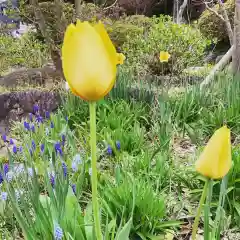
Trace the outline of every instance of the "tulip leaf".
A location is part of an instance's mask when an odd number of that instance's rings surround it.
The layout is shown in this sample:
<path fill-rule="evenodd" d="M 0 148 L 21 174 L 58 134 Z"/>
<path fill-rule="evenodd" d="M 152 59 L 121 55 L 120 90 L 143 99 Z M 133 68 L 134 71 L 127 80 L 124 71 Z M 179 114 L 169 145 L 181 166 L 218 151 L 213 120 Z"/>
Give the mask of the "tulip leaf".
<path fill-rule="evenodd" d="M 84 222 L 85 226 L 85 231 L 87 240 L 93 240 L 94 238 L 93 233 L 94 233 L 93 229 L 93 225 L 92 208 L 92 204 L 93 203 L 89 202 L 85 210 Z"/>
<path fill-rule="evenodd" d="M 115 240 L 129 240 L 129 237 L 132 225 L 132 218 L 130 218 L 130 219 L 123 227 L 119 232 L 116 237 Z"/>

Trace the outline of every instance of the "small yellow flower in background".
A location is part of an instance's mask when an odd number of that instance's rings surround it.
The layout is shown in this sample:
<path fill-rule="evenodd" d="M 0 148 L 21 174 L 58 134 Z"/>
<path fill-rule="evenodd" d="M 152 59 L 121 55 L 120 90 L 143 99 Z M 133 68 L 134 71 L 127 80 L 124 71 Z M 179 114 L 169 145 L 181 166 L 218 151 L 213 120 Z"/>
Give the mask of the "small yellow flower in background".
<path fill-rule="evenodd" d="M 211 138 L 196 163 L 196 170 L 203 175 L 209 178 L 214 179 L 220 179 L 224 177 L 229 171 L 232 165 L 231 152 L 231 148 L 230 129 L 229 129 L 225 126 L 216 131 Z"/>
<path fill-rule="evenodd" d="M 117 56 L 117 64 L 118 64 L 122 65 L 124 62 L 126 58 L 124 54 L 120 53 L 118 53 Z"/>
<path fill-rule="evenodd" d="M 95 101 L 100 99 L 107 95 L 114 85 L 116 79 L 117 69 L 117 64 L 121 64 L 124 60 L 122 56 L 120 57 L 110 39 L 102 23 L 100 22 L 93 26 L 88 22 L 81 22 L 78 20 L 76 25 L 72 24 L 69 25 L 65 33 L 62 51 L 63 72 L 70 88 L 74 94 L 85 100 L 91 101 Z"/>
<path fill-rule="evenodd" d="M 164 62 L 168 62 L 168 61 L 171 56 L 168 52 L 162 51 L 160 53 L 159 59 L 161 63 Z"/>

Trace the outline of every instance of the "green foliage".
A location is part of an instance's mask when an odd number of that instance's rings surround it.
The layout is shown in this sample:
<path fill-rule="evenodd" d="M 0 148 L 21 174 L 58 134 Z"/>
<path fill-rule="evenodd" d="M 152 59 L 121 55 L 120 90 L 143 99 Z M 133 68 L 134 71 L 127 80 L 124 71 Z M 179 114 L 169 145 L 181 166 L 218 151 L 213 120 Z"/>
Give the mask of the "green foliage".
<path fill-rule="evenodd" d="M 149 73 L 159 75 L 170 74 L 168 73 L 179 74 L 186 68 L 201 63 L 204 50 L 209 41 L 205 38 L 202 35 L 198 30 L 186 25 L 178 25 L 172 22 L 171 17 L 161 16 L 158 18 L 151 18 L 152 23 L 150 28 L 141 28 L 141 32 L 134 37 L 130 36 L 127 36 L 127 40 L 123 45 L 122 49 L 127 58 L 127 63 L 129 67 L 135 69 L 140 74 L 144 74 Z M 171 55 L 170 61 L 167 63 L 160 63 L 159 56 L 160 51 L 168 51 Z"/>
<path fill-rule="evenodd" d="M 226 29 L 225 23 L 214 12 L 210 11 L 207 9 L 201 16 L 198 20 L 197 26 L 199 27 L 201 31 L 206 37 L 211 38 L 215 38 L 219 40 L 220 41 L 229 41 L 229 38 Z M 234 14 L 235 10 L 235 1 L 233 0 L 227 0 L 229 1 L 224 1 L 224 6 L 227 12 L 230 21 L 233 27 Z M 214 11 L 221 15 L 222 14 L 220 10 L 219 6 L 218 4 L 213 7 Z"/>
<path fill-rule="evenodd" d="M 101 201 L 103 204 L 104 215 L 112 219 L 117 219 L 117 221 L 121 221 L 124 219 L 128 219 L 131 214 L 132 209 L 133 201 L 135 201 L 135 205 L 133 213 L 133 223 L 132 234 L 147 237 L 151 233 L 155 232 L 156 233 L 165 229 L 161 227 L 162 224 L 167 226 L 167 222 L 163 220 L 165 216 L 165 206 L 163 198 L 163 193 L 157 189 L 152 186 L 153 182 L 147 179 L 147 177 L 141 176 L 135 178 L 131 175 L 120 173 L 118 168 L 116 168 L 116 178 L 114 182 L 108 180 L 101 185 L 100 191 Z M 176 222 L 176 226 L 180 223 Z"/>
<path fill-rule="evenodd" d="M 30 32 L 26 34 L 20 39 L 16 39 L 10 36 L 0 35 L 0 73 L 5 71 L 12 67 L 18 66 L 23 67 L 40 67 L 48 60 L 48 55 L 46 46 L 35 38 L 34 33 Z"/>

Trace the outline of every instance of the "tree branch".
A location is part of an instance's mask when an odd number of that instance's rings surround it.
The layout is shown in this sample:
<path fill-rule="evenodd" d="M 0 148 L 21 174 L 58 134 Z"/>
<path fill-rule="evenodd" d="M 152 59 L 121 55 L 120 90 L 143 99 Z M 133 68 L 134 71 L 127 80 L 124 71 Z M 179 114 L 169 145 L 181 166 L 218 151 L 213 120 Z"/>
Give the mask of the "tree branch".
<path fill-rule="evenodd" d="M 208 2 L 205 2 L 206 8 L 213 13 L 223 21 L 226 27 L 226 29 L 228 34 L 229 40 L 231 45 L 233 45 L 233 32 L 229 18 L 223 2 L 220 0 L 218 0 L 219 6 L 220 12 L 221 10 L 222 15 L 220 15 L 217 11 L 216 12 L 213 8 L 209 7 Z"/>
<path fill-rule="evenodd" d="M 210 73 L 201 84 L 200 87 L 201 89 L 205 86 L 209 84 L 212 79 L 213 79 L 217 72 L 221 71 L 228 63 L 230 60 L 234 52 L 234 47 L 233 45 L 218 63 L 217 63 L 211 71 Z"/>
<path fill-rule="evenodd" d="M 183 13 L 188 3 L 188 0 L 184 0 L 181 6 L 180 6 L 177 18 L 177 24 L 181 24 L 183 21 Z"/>

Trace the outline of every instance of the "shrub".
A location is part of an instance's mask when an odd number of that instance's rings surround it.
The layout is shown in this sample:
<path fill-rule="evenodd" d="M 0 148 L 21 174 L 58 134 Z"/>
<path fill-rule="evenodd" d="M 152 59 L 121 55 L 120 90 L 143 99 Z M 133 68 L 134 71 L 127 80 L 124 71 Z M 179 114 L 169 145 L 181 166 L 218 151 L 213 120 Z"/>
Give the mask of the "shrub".
<path fill-rule="evenodd" d="M 114 22 L 105 21 L 106 26 L 110 36 L 116 47 L 118 47 L 121 49 L 122 45 L 129 39 L 127 38 L 132 38 L 137 37 L 143 33 L 143 29 L 148 29 L 151 27 L 152 23 L 151 24 L 151 19 L 142 15 L 134 15 L 132 16 L 123 17 L 119 20 Z"/>
<path fill-rule="evenodd" d="M 214 13 L 212 11 L 206 10 L 201 16 L 198 21 L 198 25 L 201 31 L 205 36 L 215 38 L 222 41 L 228 40 L 228 35 L 226 30 L 225 23 Z M 234 16 L 235 2 L 234 0 L 229 0 L 224 3 L 230 22 L 233 23 Z M 215 5 L 214 10 L 220 14 L 219 5 Z"/>
<path fill-rule="evenodd" d="M 169 16 L 161 16 L 158 18 L 155 17 L 150 20 L 151 22 L 150 27 L 141 26 L 139 32 L 133 37 L 130 32 L 127 36 L 127 41 L 124 43 L 122 48 L 125 55 L 127 56 L 129 65 L 134 67 L 138 73 L 145 73 L 147 72 L 153 74 L 160 75 L 172 73 L 177 74 L 181 73 L 186 67 L 193 66 L 202 62 L 204 50 L 209 41 L 196 29 L 186 25 L 176 25 Z M 172 55 L 169 63 L 160 64 L 159 59 L 159 51 L 167 51 Z"/>
<path fill-rule="evenodd" d="M 25 34 L 21 39 L 16 39 L 10 36 L 3 36 L 5 35 L 0 36 L 0 72 L 3 72 L 7 70 L 11 67 L 17 66 L 28 67 L 40 67 L 48 59 L 47 49 L 46 45 L 37 40 L 33 34 L 29 32 L 30 33 Z"/>

